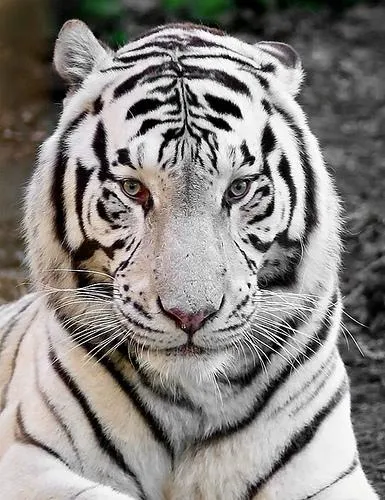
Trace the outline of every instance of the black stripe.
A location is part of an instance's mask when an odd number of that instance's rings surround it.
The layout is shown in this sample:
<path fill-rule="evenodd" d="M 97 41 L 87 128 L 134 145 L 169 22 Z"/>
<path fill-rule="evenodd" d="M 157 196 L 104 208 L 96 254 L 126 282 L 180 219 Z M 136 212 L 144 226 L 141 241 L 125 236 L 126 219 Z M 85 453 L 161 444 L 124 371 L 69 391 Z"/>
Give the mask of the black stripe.
<path fill-rule="evenodd" d="M 107 212 L 103 200 L 99 198 L 96 205 L 98 216 L 107 222 L 111 224 L 115 223 L 114 222 L 114 220 Z"/>
<path fill-rule="evenodd" d="M 67 140 L 70 134 L 74 132 L 87 115 L 88 112 L 84 111 L 74 119 L 65 130 L 59 139 L 55 164 L 54 171 L 52 175 L 51 198 L 55 213 L 54 214 L 54 226 L 56 233 L 56 237 L 61 244 L 67 251 L 71 250 L 66 239 L 66 221 L 65 200 L 63 187 L 65 172 L 68 160 Z"/>
<path fill-rule="evenodd" d="M 123 165 L 128 166 L 134 170 L 136 170 L 136 168 L 133 163 L 131 157 L 131 155 L 129 149 L 125 148 L 121 148 L 116 151 L 117 155 L 117 160 L 119 164 Z"/>
<path fill-rule="evenodd" d="M 162 84 L 152 88 L 151 93 L 153 94 L 158 93 L 165 94 L 163 95 L 169 94 L 173 89 L 176 93 L 178 90 L 176 87 L 178 81 L 175 77 L 175 74 L 171 79 L 170 83 L 166 84 Z"/>
<path fill-rule="evenodd" d="M 192 122 L 192 129 L 188 128 L 189 133 L 194 134 L 193 128 L 198 132 L 197 137 L 199 137 L 199 142 L 197 146 L 196 151 L 198 152 L 203 141 L 206 142 L 206 145 L 209 149 L 209 153 L 206 153 L 210 161 L 210 166 L 217 172 L 219 172 L 218 167 L 218 142 L 217 135 L 213 132 L 211 128 L 206 128 L 197 125 Z M 202 168 L 205 164 L 197 152 L 196 161 L 200 161 L 200 165 Z"/>
<path fill-rule="evenodd" d="M 123 311 L 119 306 L 118 309 L 127 322 L 131 324 L 149 332 L 160 334 L 164 334 L 165 332 L 161 330 L 152 328 L 133 318 L 127 314 L 127 311 Z M 130 342 L 135 342 L 135 338 L 134 338 L 130 340 L 132 341 Z"/>
<path fill-rule="evenodd" d="M 125 304 L 129 303 L 130 304 L 131 304 L 134 309 L 139 313 L 143 315 L 144 317 L 148 319 L 152 319 L 152 315 L 147 312 L 140 303 L 136 302 L 137 301 L 132 300 L 132 298 L 127 295 L 121 297 Z"/>
<path fill-rule="evenodd" d="M 242 114 L 240 108 L 235 104 L 229 100 L 210 94 L 206 93 L 204 96 L 207 102 L 212 109 L 216 112 L 220 114 L 225 114 L 230 115 L 236 118 L 242 119 Z"/>
<path fill-rule="evenodd" d="M 128 69 L 132 67 L 133 63 L 140 62 L 144 61 L 146 59 L 166 56 L 165 52 L 155 51 L 151 52 L 143 53 L 142 49 L 139 49 L 139 54 L 128 55 L 122 54 L 124 55 L 114 57 L 114 61 L 117 62 L 122 63 L 130 66 L 127 66 Z M 112 69 L 120 69 L 120 67 L 119 66 L 101 70 L 104 71 L 108 71 Z"/>
<path fill-rule="evenodd" d="M 95 484 L 97 485 L 94 485 L 84 488 L 77 493 L 75 495 L 71 496 L 69 500 L 76 500 L 85 493 L 92 490 L 99 488 L 100 488 L 100 484 Z"/>
<path fill-rule="evenodd" d="M 19 309 L 17 311 L 14 316 L 12 316 L 9 321 L 8 319 L 8 324 L 5 329 L 0 338 L 0 354 L 1 354 L 7 339 L 9 335 L 18 322 L 23 319 L 21 315 L 35 300 L 35 298 L 32 298 L 29 302 Z M 27 328 L 31 325 L 29 324 Z"/>
<path fill-rule="evenodd" d="M 238 69 L 243 70 L 255 76 L 260 72 L 265 73 L 274 73 L 275 69 L 274 65 L 270 63 L 257 66 L 249 61 L 251 60 L 244 57 L 240 57 L 240 54 L 237 53 L 226 47 L 217 45 L 217 47 L 221 48 L 227 52 L 212 54 L 192 54 L 184 55 L 180 56 L 179 61 L 195 59 L 199 60 L 210 59 L 218 60 L 221 59 L 237 63 Z M 229 54 L 229 52 L 237 54 L 237 57 Z"/>
<path fill-rule="evenodd" d="M 277 472 L 288 464 L 292 458 L 303 450 L 312 440 L 325 420 L 333 411 L 341 401 L 347 392 L 348 386 L 346 379 L 345 379 L 342 384 L 324 407 L 317 413 L 315 415 L 309 423 L 298 432 L 297 432 L 291 437 L 290 442 L 281 455 L 278 461 L 274 463 L 270 472 L 263 477 L 259 479 L 254 483 L 248 486 L 246 493 L 243 498 L 243 500 L 251 500 L 259 493 L 261 489 Z"/>
<path fill-rule="evenodd" d="M 226 55 L 230 53 L 234 54 L 236 56 L 237 60 L 241 54 L 238 51 L 231 48 L 218 42 L 210 41 L 197 35 L 193 35 L 188 38 L 188 43 L 189 47 L 197 47 L 206 49 L 210 50 L 212 48 L 224 50 L 224 54 Z M 242 57 L 242 63 L 246 62 Z M 190 56 L 187 54 L 186 58 Z"/>
<path fill-rule="evenodd" d="M 261 64 L 261 68 L 259 68 L 260 71 L 268 73 L 275 73 L 276 69 L 273 63 L 272 63 Z"/>
<path fill-rule="evenodd" d="M 116 65 L 105 68 L 100 70 L 100 73 L 105 73 L 113 71 L 123 71 L 129 69 L 130 69 L 134 66 L 129 64 L 125 65 L 124 64 L 122 65 Z"/>
<path fill-rule="evenodd" d="M 111 214 L 114 213 L 118 213 L 118 214 L 122 213 L 127 214 L 131 212 L 132 211 L 131 207 L 127 206 L 119 197 L 115 192 L 105 187 L 103 187 L 102 193 L 102 197 L 104 201 L 111 204 L 112 209 L 111 210 Z"/>
<path fill-rule="evenodd" d="M 108 356 L 101 356 L 98 362 L 105 368 L 120 388 L 127 396 L 133 404 L 138 412 L 140 414 L 150 430 L 155 440 L 162 445 L 164 449 L 168 452 L 172 459 L 174 458 L 174 452 L 172 448 L 171 441 L 155 415 L 153 415 L 143 402 L 134 386 L 119 370 Z"/>
<path fill-rule="evenodd" d="M 247 206 L 247 210 L 251 211 L 250 210 L 259 206 L 262 200 L 260 199 L 271 195 L 271 187 L 269 184 L 261 185 L 262 186 L 256 189 L 252 198 L 248 204 Z M 249 203 L 253 202 L 253 201 L 256 196 L 258 197 L 258 201 L 250 205 Z"/>
<path fill-rule="evenodd" d="M 31 445 L 41 449 L 50 455 L 54 458 L 58 460 L 68 467 L 69 465 L 57 452 L 34 437 L 27 431 L 21 410 L 21 404 L 19 404 L 17 408 L 16 421 L 17 421 L 18 429 L 21 435 L 22 436 L 16 436 L 18 440 L 25 444 Z"/>
<path fill-rule="evenodd" d="M 102 245 L 95 240 L 85 240 L 75 252 L 73 252 L 73 268 L 78 268 L 79 264 L 91 258 L 97 250 L 102 250 L 106 254 L 109 259 L 113 259 L 115 251 L 123 248 L 126 243 L 126 239 L 117 239 L 111 246 L 107 247 Z M 92 272 L 88 274 L 80 272 L 77 277 L 78 287 L 83 287 L 89 285 L 92 281 Z M 114 229 L 124 227 L 119 225 L 113 225 L 112 228 Z"/>
<path fill-rule="evenodd" d="M 310 387 L 321 377 L 321 382 L 311 394 L 309 399 L 302 400 L 300 406 L 297 406 L 294 411 L 296 412 L 302 407 L 306 406 L 310 400 L 314 398 L 319 392 L 320 385 L 327 381 L 336 365 L 336 354 L 338 350 L 334 349 L 324 363 L 323 362 L 317 371 L 313 374 L 311 378 L 306 381 L 297 391 L 288 398 L 282 406 L 274 410 L 275 414 L 285 409 L 294 402 L 302 397 L 306 390 Z"/>
<path fill-rule="evenodd" d="M 158 397 L 170 404 L 179 406 L 192 411 L 201 411 L 201 409 L 196 407 L 193 402 L 180 386 L 174 385 L 172 391 L 167 391 L 163 385 L 156 384 L 156 378 L 147 374 L 145 370 L 140 365 L 138 360 L 133 352 L 130 352 L 128 357 L 129 361 L 135 370 L 143 386 L 150 390 Z M 127 348 L 125 347 L 121 354 L 127 359 Z"/>
<path fill-rule="evenodd" d="M 80 246 L 73 254 L 74 267 L 76 268 L 79 263 L 87 260 L 91 258 L 97 250 L 101 248 L 100 244 L 94 240 L 85 240 Z M 78 280 L 78 284 L 82 279 L 79 275 Z M 80 284 L 78 286 L 85 286 Z M 80 281 L 79 280 L 80 277 Z"/>
<path fill-rule="evenodd" d="M 113 260 L 114 259 L 114 255 L 116 250 L 120 250 L 124 248 L 126 244 L 127 243 L 125 238 L 115 240 L 109 247 L 101 247 L 102 249 L 109 258 L 109 259 Z M 118 228 L 123 227 L 125 226 L 114 225 L 113 228 Z"/>
<path fill-rule="evenodd" d="M 296 415 L 300 411 L 305 408 L 309 408 L 316 397 L 317 397 L 328 382 L 332 374 L 336 367 L 337 361 L 334 355 L 333 360 L 334 362 L 328 367 L 324 365 L 318 374 L 318 375 L 322 374 L 322 378 L 315 386 L 313 385 L 312 390 L 311 394 L 306 398 L 301 401 L 299 405 L 294 408 L 292 415 L 294 419 Z M 313 384 L 315 384 L 316 380 L 313 378 Z M 305 388 L 302 389 L 305 390 Z"/>
<path fill-rule="evenodd" d="M 298 329 L 301 323 L 306 321 L 296 316 L 286 320 L 285 324 L 282 328 L 283 332 L 278 335 L 271 344 L 269 352 L 265 353 L 265 357 L 267 362 L 275 355 L 277 350 L 282 346 L 282 341 L 288 337 L 293 335 L 293 331 Z M 231 385 L 239 385 L 243 389 L 247 388 L 253 383 L 257 376 L 261 373 L 263 366 L 261 362 L 257 362 L 248 371 L 225 377 Z"/>
<path fill-rule="evenodd" d="M 227 131 L 231 131 L 233 129 L 232 128 L 226 121 L 221 118 L 208 115 L 206 115 L 205 118 L 208 121 L 215 127 L 221 130 Z"/>
<path fill-rule="evenodd" d="M 49 357 L 51 364 L 57 375 L 67 388 L 73 397 L 79 404 L 82 409 L 87 420 L 101 449 L 109 456 L 111 460 L 131 478 L 135 484 L 139 492 L 140 499 L 145 500 L 145 496 L 143 488 L 139 480 L 137 475 L 129 466 L 125 461 L 123 455 L 116 447 L 103 431 L 103 428 L 98 418 L 88 402 L 87 398 L 81 391 L 78 385 L 61 363 L 51 346 L 49 352 Z"/>
<path fill-rule="evenodd" d="M 128 110 L 126 115 L 126 119 L 128 120 L 147 113 L 158 110 L 162 106 L 167 104 L 167 102 L 163 102 L 158 99 L 154 98 L 145 98 L 138 101 L 131 106 Z"/>
<path fill-rule="evenodd" d="M 123 96 L 133 90 L 139 83 L 142 79 L 149 75 L 153 75 L 159 77 L 165 76 L 165 70 L 164 65 L 157 64 L 149 66 L 145 69 L 137 74 L 133 75 L 128 78 L 122 83 L 115 88 L 113 98 L 117 99 Z"/>
<path fill-rule="evenodd" d="M 99 169 L 98 176 L 101 182 L 108 178 L 109 170 L 109 163 L 107 155 L 107 136 L 105 128 L 102 120 L 100 120 L 97 125 L 92 143 L 92 148 L 95 155 L 99 162 Z"/>
<path fill-rule="evenodd" d="M 191 66 L 189 65 L 185 67 L 184 77 L 194 79 L 211 80 L 222 85 L 231 90 L 235 92 L 246 96 L 251 98 L 249 87 L 244 83 L 240 80 L 234 76 L 229 74 L 224 71 L 215 69 L 208 70 L 204 68 L 197 66 Z"/>
<path fill-rule="evenodd" d="M 59 413 L 57 409 L 50 400 L 46 393 L 42 389 L 39 384 L 39 380 L 37 380 L 37 389 L 41 397 L 49 412 L 51 413 L 58 424 L 58 427 L 62 429 L 68 440 L 80 466 L 81 470 L 84 470 L 82 465 L 80 456 L 79 451 L 76 446 L 74 439 L 68 427 Z"/>
<path fill-rule="evenodd" d="M 282 260 L 278 275 L 275 268 L 269 271 L 267 268 L 267 276 L 262 276 L 263 267 L 261 268 L 259 278 L 259 287 L 262 289 L 293 287 L 297 280 L 297 269 L 302 257 L 302 250 L 300 242 L 288 240 L 285 233 L 283 233 L 276 238 L 275 243 L 281 247 L 280 249 L 283 253 Z"/>
<path fill-rule="evenodd" d="M 259 239 L 256 235 L 252 234 L 247 234 L 249 240 L 253 247 L 260 252 L 266 252 L 271 246 L 273 242 L 273 240 L 269 242 L 264 242 Z M 248 224 L 251 224 L 256 221 L 256 218 L 257 217 L 261 217 L 257 219 L 258 220 L 260 220 L 266 216 L 268 216 L 267 212 L 262 216 L 262 215 L 258 216 L 254 217 Z M 269 208 L 271 205 L 270 203 Z"/>
<path fill-rule="evenodd" d="M 263 132 L 261 144 L 263 158 L 266 160 L 266 156 L 273 150 L 276 144 L 276 139 L 271 128 L 269 124 L 266 124 L 266 125 Z"/>
<path fill-rule="evenodd" d="M 94 101 L 93 106 L 93 114 L 96 115 L 98 114 L 102 111 L 103 107 L 103 103 L 102 96 L 100 96 Z"/>
<path fill-rule="evenodd" d="M 264 90 L 268 90 L 269 88 L 269 83 L 266 78 L 256 73 L 254 75 L 257 79 L 261 86 Z"/>
<path fill-rule="evenodd" d="M 79 224 L 83 237 L 86 237 L 84 226 L 83 217 L 83 208 L 84 194 L 88 184 L 91 177 L 91 169 L 86 169 L 78 158 L 77 162 L 76 175 L 76 194 L 75 196 L 76 212 L 78 219 Z"/>
<path fill-rule="evenodd" d="M 339 474 L 338 477 L 329 484 L 321 488 L 321 489 L 314 493 L 300 500 L 310 500 L 315 499 L 318 495 L 334 485 L 349 475 L 356 469 L 359 464 L 359 461 L 357 455 L 353 458 L 353 460 L 349 467 L 344 471 Z"/>
<path fill-rule="evenodd" d="M 249 149 L 245 140 L 243 140 L 240 147 L 240 152 L 241 152 L 243 156 L 242 165 L 252 165 L 255 161 L 255 156 L 251 154 L 251 153 Z"/>
<path fill-rule="evenodd" d="M 193 92 L 192 91 L 189 87 L 185 86 L 184 85 L 185 97 L 186 102 L 197 109 L 199 109 L 203 108 L 199 101 L 197 94 Z"/>
<path fill-rule="evenodd" d="M 241 70 L 245 70 L 256 77 L 260 73 L 274 73 L 275 69 L 273 63 L 264 64 L 257 66 L 248 58 L 243 56 L 238 52 L 220 43 L 207 40 L 191 33 L 188 38 L 180 37 L 178 34 L 171 33 L 146 42 L 147 33 L 139 38 L 144 40 L 142 45 L 132 51 L 126 52 L 115 60 L 125 63 L 136 62 L 144 58 L 169 55 L 164 50 L 174 49 L 181 46 L 184 48 L 187 39 L 189 47 L 198 47 L 208 49 L 212 48 L 222 50 L 222 53 L 212 54 L 191 54 L 183 55 L 183 52 L 179 57 L 179 61 L 195 59 L 201 60 L 206 58 L 215 59 L 224 59 L 236 63 Z M 143 50 L 158 48 L 162 51 L 153 51 L 149 53 L 143 53 Z M 260 83 L 266 87 L 267 82 L 265 79 Z M 202 26 L 196 29 L 202 30 Z M 131 52 L 135 55 L 129 55 Z"/>
<path fill-rule="evenodd" d="M 253 219 L 248 220 L 247 223 L 248 225 L 252 225 L 265 219 L 273 214 L 275 206 L 275 200 L 274 196 L 272 196 L 264 212 L 260 213 L 258 213 L 251 218 Z M 267 162 L 265 159 L 265 164 L 267 164 Z M 252 200 L 249 201 L 253 201 L 253 198 Z"/>
<path fill-rule="evenodd" d="M 152 319 L 152 315 L 147 312 L 140 303 L 139 303 L 135 301 L 131 301 L 131 303 L 135 310 L 139 312 L 138 313 L 142 314 L 145 318 L 150 319 Z"/>
<path fill-rule="evenodd" d="M 289 115 L 283 108 L 276 107 L 277 110 L 281 115 L 291 129 L 295 137 L 299 150 L 300 157 L 302 161 L 302 165 L 305 176 L 305 208 L 304 210 L 305 226 L 304 234 L 302 239 L 305 246 L 307 244 L 310 234 L 318 222 L 318 213 L 316 201 L 316 184 L 314 171 L 309 158 L 309 154 L 306 145 L 305 137 L 303 132 L 295 122 L 293 117 Z"/>
<path fill-rule="evenodd" d="M 322 343 L 327 337 L 330 330 L 329 322 L 336 308 L 336 304 L 333 300 L 335 296 L 333 296 L 332 301 L 329 306 L 322 321 L 318 331 L 314 335 L 314 337 L 305 348 L 292 362 L 287 364 L 283 369 L 270 383 L 264 390 L 248 413 L 235 423 L 228 424 L 219 429 L 213 431 L 204 439 L 205 443 L 209 443 L 236 433 L 250 425 L 263 410 L 275 394 L 284 384 L 291 375 L 293 370 L 301 366 L 308 361 L 311 357 L 316 355 Z"/>
<path fill-rule="evenodd" d="M 268 115 L 271 115 L 272 113 L 272 106 L 266 99 L 262 99 L 261 102 L 262 106 Z"/>
<path fill-rule="evenodd" d="M 291 222 L 296 205 L 297 201 L 297 197 L 296 188 L 293 179 L 291 171 L 290 165 L 285 154 L 283 154 L 278 165 L 278 171 L 288 187 L 289 192 L 290 204 L 290 211 L 289 220 L 287 226 L 289 227 Z"/>
<path fill-rule="evenodd" d="M 257 264 L 256 264 L 254 260 L 248 257 L 246 253 L 239 245 L 235 240 L 234 243 L 244 258 L 246 262 L 248 267 L 254 276 L 258 270 Z"/>
<path fill-rule="evenodd" d="M 162 134 L 163 136 L 163 140 L 161 145 L 159 149 L 158 158 L 158 162 L 159 164 L 162 160 L 165 148 L 169 145 L 170 141 L 182 136 L 185 130 L 185 126 L 178 128 L 170 128 L 166 130 L 167 131 Z M 162 168 L 163 169 L 165 168 L 165 164 Z"/>
<path fill-rule="evenodd" d="M 240 310 L 246 307 L 246 306 L 250 301 L 251 298 L 249 294 L 247 294 L 239 303 L 235 305 L 235 306 L 229 314 L 227 318 L 227 322 L 232 316 L 237 315 Z"/>
<path fill-rule="evenodd" d="M 145 134 L 151 129 L 159 125 L 168 124 L 172 123 L 170 124 L 178 123 L 178 120 L 174 119 L 158 120 L 160 119 L 145 119 L 142 123 L 140 128 L 137 133 L 138 136 L 141 136 Z"/>
<path fill-rule="evenodd" d="M 16 367 L 19 354 L 22 343 L 25 337 L 28 332 L 30 326 L 38 314 L 38 310 L 33 316 L 32 320 L 30 321 L 28 326 L 18 340 L 15 350 L 12 357 L 10 374 L 7 381 L 3 386 L 2 390 L 0 408 L 0 413 L 3 411 L 7 404 L 8 400 L 8 391 L 13 379 L 13 377 Z"/>
<path fill-rule="evenodd" d="M 127 260 L 123 262 L 120 264 L 118 269 L 120 272 L 126 269 L 129 265 L 131 261 L 138 249 L 142 241 L 140 239 L 139 241 L 132 251 Z M 129 244 L 126 250 L 127 254 L 128 252 L 135 240 L 135 237 Z"/>

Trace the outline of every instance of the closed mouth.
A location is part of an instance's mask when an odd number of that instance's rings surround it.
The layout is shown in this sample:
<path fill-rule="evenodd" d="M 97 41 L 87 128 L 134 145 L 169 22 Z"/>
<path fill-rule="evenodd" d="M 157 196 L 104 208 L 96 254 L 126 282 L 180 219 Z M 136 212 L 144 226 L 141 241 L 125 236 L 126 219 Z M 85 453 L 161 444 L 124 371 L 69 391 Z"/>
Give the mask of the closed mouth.
<path fill-rule="evenodd" d="M 208 351 L 207 350 L 194 344 L 190 342 L 188 342 L 178 347 L 167 349 L 166 351 L 168 355 L 178 355 L 187 357 L 188 356 L 200 355 L 204 354 Z"/>

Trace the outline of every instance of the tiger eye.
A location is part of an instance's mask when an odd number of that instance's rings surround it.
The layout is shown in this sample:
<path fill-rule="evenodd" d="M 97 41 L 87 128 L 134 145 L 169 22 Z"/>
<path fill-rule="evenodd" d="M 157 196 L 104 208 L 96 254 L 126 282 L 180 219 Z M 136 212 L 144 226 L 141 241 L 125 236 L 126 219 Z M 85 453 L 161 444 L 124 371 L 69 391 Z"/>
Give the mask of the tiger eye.
<path fill-rule="evenodd" d="M 236 201 L 242 199 L 248 192 L 250 188 L 251 183 L 251 179 L 238 179 L 234 181 L 233 181 L 227 190 L 226 194 L 226 198 L 230 201 Z"/>
<path fill-rule="evenodd" d="M 134 200 L 142 204 L 146 204 L 150 198 L 150 192 L 139 180 L 135 179 L 125 179 L 121 184 L 122 191 L 129 197 Z"/>
<path fill-rule="evenodd" d="M 137 181 L 133 179 L 128 179 L 130 180 L 125 180 L 122 184 L 122 188 L 125 193 L 129 196 L 132 197 L 136 197 L 140 192 L 143 186 L 140 181 Z"/>

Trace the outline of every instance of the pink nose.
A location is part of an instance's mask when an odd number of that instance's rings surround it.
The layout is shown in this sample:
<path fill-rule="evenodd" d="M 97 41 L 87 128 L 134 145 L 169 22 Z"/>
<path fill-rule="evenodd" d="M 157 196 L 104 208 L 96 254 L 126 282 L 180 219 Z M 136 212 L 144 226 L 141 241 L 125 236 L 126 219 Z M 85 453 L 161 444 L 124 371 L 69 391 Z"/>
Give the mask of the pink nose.
<path fill-rule="evenodd" d="M 189 335 L 193 335 L 203 324 L 206 320 L 216 312 L 215 308 L 208 310 L 200 311 L 196 313 L 189 313 L 181 310 L 177 308 L 172 308 L 168 310 L 164 308 L 160 301 L 159 301 L 162 309 L 165 314 L 174 320 L 178 327 L 184 330 Z"/>

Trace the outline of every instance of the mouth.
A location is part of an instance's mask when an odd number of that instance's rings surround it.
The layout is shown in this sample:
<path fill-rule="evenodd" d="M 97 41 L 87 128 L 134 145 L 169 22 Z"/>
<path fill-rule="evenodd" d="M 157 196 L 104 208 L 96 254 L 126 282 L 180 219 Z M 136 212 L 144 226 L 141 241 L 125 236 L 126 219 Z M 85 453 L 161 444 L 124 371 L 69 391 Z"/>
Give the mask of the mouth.
<path fill-rule="evenodd" d="M 166 351 L 168 355 L 176 355 L 184 357 L 194 356 L 201 355 L 207 353 L 207 350 L 201 347 L 195 345 L 190 342 L 174 348 L 168 349 Z"/>
<path fill-rule="evenodd" d="M 175 347 L 163 348 L 156 347 L 147 345 L 142 341 L 146 339 L 141 339 L 141 341 L 137 338 L 131 338 L 129 344 L 133 347 L 136 345 L 138 349 L 142 352 L 151 352 L 165 355 L 169 357 L 177 357 L 175 356 L 186 357 L 199 356 L 211 353 L 217 350 L 198 346 L 193 343 L 189 341 L 184 344 Z"/>

